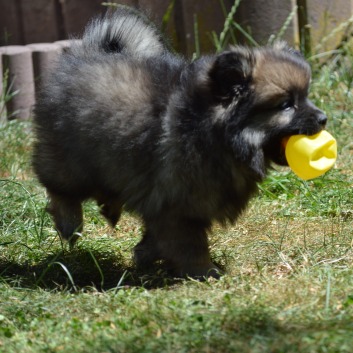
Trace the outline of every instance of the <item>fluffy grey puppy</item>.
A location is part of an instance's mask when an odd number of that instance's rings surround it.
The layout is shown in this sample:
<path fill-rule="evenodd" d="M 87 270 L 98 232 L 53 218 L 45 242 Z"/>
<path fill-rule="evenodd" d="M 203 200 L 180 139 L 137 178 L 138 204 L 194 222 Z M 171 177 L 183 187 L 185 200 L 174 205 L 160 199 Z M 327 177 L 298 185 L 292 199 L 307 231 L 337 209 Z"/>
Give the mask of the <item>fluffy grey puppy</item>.
<path fill-rule="evenodd" d="M 101 212 L 113 226 L 117 223 L 123 206 L 140 214 L 145 224 L 145 231 L 142 241 L 135 247 L 134 256 L 137 265 L 143 268 L 161 260 L 165 261 L 176 275 L 204 276 L 217 275 L 218 269 L 211 261 L 208 248 L 207 233 L 213 221 L 222 223 L 235 221 L 257 189 L 257 183 L 264 179 L 272 162 L 283 165 L 287 164 L 281 142 L 284 137 L 296 134 L 315 134 L 323 128 L 327 117 L 307 99 L 311 73 L 309 66 L 299 54 L 280 42 L 274 46 L 254 49 L 237 47 L 217 55 L 204 56 L 192 63 L 169 52 L 156 28 L 134 11 L 122 9 L 91 22 L 84 34 L 82 42 L 63 55 L 42 89 L 35 111 L 36 142 L 34 148 L 33 165 L 40 182 L 46 187 L 50 200 L 49 211 L 61 236 L 74 243 L 82 227 L 82 201 L 93 197 L 101 207 Z"/>

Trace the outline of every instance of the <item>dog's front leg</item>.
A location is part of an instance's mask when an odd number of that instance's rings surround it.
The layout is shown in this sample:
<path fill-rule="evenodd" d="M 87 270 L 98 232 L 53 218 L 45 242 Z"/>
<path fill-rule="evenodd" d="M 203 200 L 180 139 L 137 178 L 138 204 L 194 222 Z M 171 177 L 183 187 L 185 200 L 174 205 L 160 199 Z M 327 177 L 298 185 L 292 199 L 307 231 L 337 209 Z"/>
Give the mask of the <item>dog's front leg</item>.
<path fill-rule="evenodd" d="M 56 228 L 60 235 L 62 239 L 69 241 L 70 247 L 72 247 L 76 242 L 83 227 L 83 215 L 82 211 L 81 200 L 74 198 L 60 195 L 48 192 L 49 200 L 49 204 L 47 210 L 52 216 L 55 223 Z"/>

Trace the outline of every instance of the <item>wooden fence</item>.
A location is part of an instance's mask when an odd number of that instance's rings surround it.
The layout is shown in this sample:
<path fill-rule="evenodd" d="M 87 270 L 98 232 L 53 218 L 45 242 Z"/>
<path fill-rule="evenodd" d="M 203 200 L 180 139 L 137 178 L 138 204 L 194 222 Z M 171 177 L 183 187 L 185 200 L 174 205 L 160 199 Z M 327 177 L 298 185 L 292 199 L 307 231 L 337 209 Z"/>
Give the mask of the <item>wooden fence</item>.
<path fill-rule="evenodd" d="M 103 13 L 108 5 L 101 0 L 0 0 L 0 46 L 9 45 L 21 45 L 42 42 L 52 42 L 65 39 L 70 35 L 80 35 L 85 26 L 91 17 Z M 170 5 L 173 5 L 165 31 L 171 36 L 177 49 L 185 53 L 192 53 L 194 49 L 194 25 L 195 15 L 200 19 L 199 28 L 203 42 L 204 50 L 210 50 L 212 45 L 207 34 L 213 30 L 219 32 L 223 26 L 225 16 L 219 0 L 173 0 L 137 0 L 111 0 L 112 5 L 117 3 L 142 9 L 148 13 L 154 21 L 160 24 Z M 222 0 L 225 12 L 229 10 L 234 1 L 230 0 Z"/>
<path fill-rule="evenodd" d="M 238 41 L 245 40 L 242 32 L 247 31 L 258 44 L 266 43 L 270 35 L 283 31 L 282 36 L 292 44 L 309 52 L 322 41 L 321 50 L 333 49 L 347 32 L 352 21 L 352 0 L 185 0 L 116 0 L 111 2 L 137 7 L 148 13 L 153 20 L 162 26 L 177 50 L 189 56 L 196 51 L 195 36 L 201 52 L 215 51 L 211 33 L 220 33 L 224 25 L 225 17 L 235 3 L 239 5 L 234 16 Z M 71 43 L 66 40 L 70 34 L 79 36 L 90 17 L 105 12 L 107 7 L 102 5 L 102 0 L 0 0 L 0 75 L 3 74 L 5 79 L 0 81 L 0 118 L 18 118 L 25 119 L 30 116 L 40 78 L 45 75 L 53 59 Z M 5 96 L 12 98 L 3 106 Z M 333 31 L 334 35 L 328 35 L 333 28 L 340 29 Z"/>

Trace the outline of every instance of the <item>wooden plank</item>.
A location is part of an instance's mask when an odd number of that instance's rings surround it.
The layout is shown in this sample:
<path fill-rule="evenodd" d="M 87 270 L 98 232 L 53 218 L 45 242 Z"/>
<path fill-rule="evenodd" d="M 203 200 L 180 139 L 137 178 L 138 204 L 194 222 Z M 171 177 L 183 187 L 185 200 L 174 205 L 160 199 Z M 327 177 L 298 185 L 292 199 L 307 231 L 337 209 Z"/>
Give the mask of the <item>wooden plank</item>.
<path fill-rule="evenodd" d="M 56 12 L 55 0 L 21 0 L 22 12 L 22 19 L 24 34 L 24 41 L 26 44 L 42 42 L 51 42 L 59 39 L 58 26 Z"/>
<path fill-rule="evenodd" d="M 91 18 L 106 11 L 106 7 L 102 6 L 102 0 L 92 0 L 83 2 L 82 0 L 72 0 L 68 1 L 61 1 L 62 13 L 66 35 L 73 36 L 81 36 L 85 27 Z"/>
<path fill-rule="evenodd" d="M 178 37 L 176 32 L 175 21 L 175 8 L 170 7 L 171 1 L 159 0 L 153 0 L 155 1 L 147 0 L 139 0 L 138 5 L 141 10 L 147 15 L 164 34 L 167 41 L 171 43 L 172 46 L 177 47 L 178 45 Z M 163 19 L 169 10 L 170 11 L 168 19 L 166 23 L 163 23 Z"/>
<path fill-rule="evenodd" d="M 21 22 L 20 9 L 18 0 L 0 0 L 0 46 L 16 44 L 22 44 L 24 43 L 22 35 Z"/>
<path fill-rule="evenodd" d="M 273 0 L 270 1 L 266 0 L 248 0 L 245 2 L 241 1 L 238 9 L 235 18 L 239 23 L 255 40 L 258 44 L 263 45 L 267 43 L 271 35 L 277 35 L 293 10 L 293 1 Z M 296 41 L 296 35 L 295 31 L 296 27 L 295 22 L 295 16 L 290 23 L 282 38 L 286 40 L 293 45 Z M 245 41 L 248 45 L 250 43 L 242 36 L 240 32 L 237 32 L 241 41 Z"/>
<path fill-rule="evenodd" d="M 212 31 L 220 33 L 224 25 L 225 17 L 219 0 L 195 0 L 191 1 L 187 0 L 177 0 L 176 3 L 181 2 L 182 6 L 182 16 L 178 16 L 183 21 L 184 33 L 181 32 L 179 27 L 179 35 L 185 36 L 183 38 L 186 42 L 186 53 L 190 56 L 196 52 L 198 43 L 201 52 L 215 52 L 215 47 L 211 39 Z M 223 0 L 228 12 L 233 2 L 233 0 Z M 195 23 L 197 24 L 198 30 L 198 37 L 195 41 Z"/>
<path fill-rule="evenodd" d="M 110 3 L 123 5 L 137 8 L 139 5 L 139 0 L 113 0 L 111 1 L 107 0 L 106 3 Z M 151 0 L 153 1 L 155 0 Z"/>
<path fill-rule="evenodd" d="M 161 0 L 153 0 L 155 1 L 147 0 L 139 0 L 138 3 L 139 8 L 140 8 L 154 21 L 157 26 L 161 26 L 163 17 L 167 10 L 170 3 L 169 1 Z"/>

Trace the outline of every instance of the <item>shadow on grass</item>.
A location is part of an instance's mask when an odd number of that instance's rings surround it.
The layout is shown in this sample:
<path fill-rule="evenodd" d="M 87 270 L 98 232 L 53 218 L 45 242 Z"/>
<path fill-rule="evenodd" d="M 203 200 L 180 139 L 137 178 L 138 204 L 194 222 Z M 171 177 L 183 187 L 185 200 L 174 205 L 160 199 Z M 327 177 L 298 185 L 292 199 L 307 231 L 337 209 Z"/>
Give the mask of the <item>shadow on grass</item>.
<path fill-rule="evenodd" d="M 0 277 L 8 283 L 18 286 L 30 288 L 39 287 L 46 289 L 50 289 L 78 291 L 84 289 L 94 288 L 101 291 L 131 287 L 143 287 L 148 289 L 159 288 L 172 285 L 182 281 L 171 276 L 161 264 L 157 264 L 153 267 L 143 272 L 138 270 L 121 257 L 92 250 L 82 249 L 74 249 L 70 251 L 64 251 L 49 255 L 42 260 L 35 264 L 21 263 L 0 259 Z"/>

